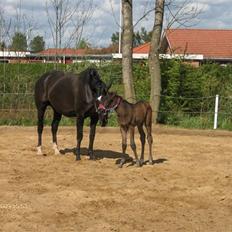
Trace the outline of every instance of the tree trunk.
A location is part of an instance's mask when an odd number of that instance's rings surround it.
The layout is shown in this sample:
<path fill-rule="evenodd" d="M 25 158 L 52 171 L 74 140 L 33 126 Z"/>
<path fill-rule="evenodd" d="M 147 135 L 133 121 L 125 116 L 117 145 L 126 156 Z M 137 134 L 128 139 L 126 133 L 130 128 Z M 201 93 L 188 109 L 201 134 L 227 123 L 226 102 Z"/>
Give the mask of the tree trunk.
<path fill-rule="evenodd" d="M 149 69 L 151 80 L 151 85 L 150 102 L 153 112 L 153 122 L 156 123 L 157 121 L 160 102 L 161 86 L 161 73 L 159 57 L 160 42 L 162 30 L 163 20 L 164 10 L 164 6 L 165 0 L 156 0 L 155 5 L 155 19 L 152 34 L 150 49 L 148 63 L 149 61 Z"/>
<path fill-rule="evenodd" d="M 122 41 L 122 72 L 124 88 L 124 97 L 130 102 L 135 102 L 135 94 L 133 82 L 132 63 L 132 50 L 133 34 L 132 13 L 132 0 L 122 0 L 122 12 L 123 20 Z"/>

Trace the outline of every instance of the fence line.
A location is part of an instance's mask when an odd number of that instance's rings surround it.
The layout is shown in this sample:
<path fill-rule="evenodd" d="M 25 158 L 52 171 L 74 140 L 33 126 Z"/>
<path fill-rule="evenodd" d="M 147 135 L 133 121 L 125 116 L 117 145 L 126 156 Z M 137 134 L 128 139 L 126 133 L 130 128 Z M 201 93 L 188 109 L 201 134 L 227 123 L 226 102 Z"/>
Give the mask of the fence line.
<path fill-rule="evenodd" d="M 177 96 L 161 95 L 163 94 L 157 95 L 159 94 L 155 94 L 152 96 L 157 96 L 169 98 L 176 99 L 182 99 L 191 100 L 208 99 L 213 99 L 211 98 L 215 99 L 215 96 L 199 97 L 189 97 Z M 5 95 L 5 94 L 8 95 L 34 95 L 34 93 L 32 92 L 4 92 L 0 91 L 0 94 Z M 232 96 L 221 96 L 220 94 L 220 98 L 228 99 L 232 99 Z M 131 97 L 130 99 L 132 99 Z M 127 100 L 129 100 L 128 98 Z"/>
<path fill-rule="evenodd" d="M 159 114 L 174 115 L 182 114 L 188 116 L 193 117 L 198 115 L 203 117 L 208 115 L 208 117 L 214 116 L 213 124 L 213 128 L 216 129 L 218 124 L 218 120 L 221 117 L 227 117 L 227 121 L 228 120 L 232 119 L 232 100 L 231 102 L 232 96 L 217 96 L 215 101 L 215 96 L 197 97 L 167 96 L 169 95 L 159 95 L 161 99 L 161 103 L 165 98 L 165 102 L 170 100 L 171 104 L 162 108 L 162 104 L 160 107 Z M 34 102 L 34 93 L 30 92 L 4 92 L 0 91 L 0 117 L 7 117 L 8 112 L 12 118 L 15 112 L 15 117 L 31 117 L 36 118 L 36 110 Z M 197 100 L 196 104 L 192 102 Z M 173 103 L 175 107 L 171 107 Z M 23 115 L 24 112 L 27 115 Z M 31 115 L 29 114 L 31 111 Z"/>

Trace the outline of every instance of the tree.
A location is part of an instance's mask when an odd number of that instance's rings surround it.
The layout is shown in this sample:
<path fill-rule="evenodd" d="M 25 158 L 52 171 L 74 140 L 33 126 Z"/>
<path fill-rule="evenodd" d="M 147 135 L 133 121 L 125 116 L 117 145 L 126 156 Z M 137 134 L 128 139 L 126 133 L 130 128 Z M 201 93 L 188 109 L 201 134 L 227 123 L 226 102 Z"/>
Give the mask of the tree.
<path fill-rule="evenodd" d="M 2 50 L 8 46 L 6 45 L 10 45 L 7 43 L 10 39 L 8 38 L 10 38 L 9 33 L 11 26 L 11 20 L 7 21 L 8 18 L 6 17 L 4 12 L 2 8 L 0 6 L 0 34 L 1 48 Z"/>
<path fill-rule="evenodd" d="M 92 0 L 84 0 L 86 1 L 78 0 L 74 1 L 68 0 L 46 0 L 46 10 L 49 24 L 55 47 L 57 48 L 75 46 L 75 44 L 78 44 L 82 36 L 83 29 L 87 22 L 90 18 L 92 14 L 93 10 Z"/>
<path fill-rule="evenodd" d="M 135 92 L 133 83 L 132 62 L 132 45 L 133 39 L 132 8 L 132 0 L 122 0 L 122 14 L 123 18 L 122 39 L 122 73 L 124 88 L 124 96 L 127 100 L 131 102 L 135 102 Z"/>
<path fill-rule="evenodd" d="M 3 51 L 6 47 L 6 45 L 4 41 L 3 41 L 1 42 L 0 43 L 0 50 Z"/>
<path fill-rule="evenodd" d="M 140 30 L 140 31 L 133 32 L 133 47 L 135 47 L 147 42 L 150 42 L 151 38 L 151 32 L 152 31 L 148 32 L 147 31 L 143 26 Z M 119 42 L 119 32 L 116 32 L 112 34 L 111 39 L 112 44 L 118 44 Z"/>
<path fill-rule="evenodd" d="M 116 32 L 112 34 L 111 39 L 112 44 L 118 44 L 119 42 L 119 32 Z"/>
<path fill-rule="evenodd" d="M 140 31 L 135 32 L 133 38 L 133 47 L 135 47 L 147 42 L 150 42 L 151 40 L 151 32 L 147 32 L 147 31 L 143 26 L 140 30 Z"/>
<path fill-rule="evenodd" d="M 150 102 L 154 113 L 152 114 L 154 115 L 153 120 L 156 124 L 159 108 L 160 103 L 161 83 L 161 74 L 159 57 L 160 49 L 160 43 L 163 23 L 164 9 L 165 0 L 156 0 L 155 3 L 155 18 L 152 33 L 151 43 L 148 62 L 149 64 L 149 69 L 151 80 L 151 85 Z"/>
<path fill-rule="evenodd" d="M 141 38 L 143 43 L 150 42 L 151 41 L 152 31 L 149 31 L 149 32 L 143 27 L 142 26 L 140 33 Z"/>
<path fill-rule="evenodd" d="M 155 0 L 155 18 L 153 28 L 149 56 L 149 69 L 151 80 L 151 86 L 150 101 L 154 114 L 153 120 L 156 124 L 159 108 L 160 103 L 161 85 L 161 74 L 159 56 L 161 49 L 162 31 L 164 20 L 163 21 L 165 10 L 165 5 L 168 12 L 166 17 L 167 25 L 167 29 L 174 25 L 177 27 L 180 26 L 189 27 L 195 25 L 194 21 L 201 12 L 197 5 L 194 5 L 195 1 L 191 0 L 187 0 L 179 2 L 175 0 Z"/>
<path fill-rule="evenodd" d="M 21 51 L 26 51 L 27 49 L 27 41 L 26 37 L 23 33 L 19 32 L 16 32 L 13 37 L 12 40 L 11 49 Z"/>
<path fill-rule="evenodd" d="M 44 50 L 45 46 L 45 42 L 42 36 L 37 36 L 33 38 L 30 43 L 30 47 L 31 51 L 37 53 L 35 52 L 40 52 L 40 51 Z"/>
<path fill-rule="evenodd" d="M 81 39 L 77 45 L 77 48 L 83 49 L 86 48 L 90 48 L 90 44 L 86 41 L 88 40 L 82 39 Z"/>
<path fill-rule="evenodd" d="M 198 4 L 193 0 L 186 0 L 182 1 L 172 0 L 166 0 L 165 5 L 165 19 L 166 25 L 164 26 L 168 29 L 172 27 L 192 27 L 198 24 L 198 15 L 202 13 L 202 9 L 198 7 Z"/>

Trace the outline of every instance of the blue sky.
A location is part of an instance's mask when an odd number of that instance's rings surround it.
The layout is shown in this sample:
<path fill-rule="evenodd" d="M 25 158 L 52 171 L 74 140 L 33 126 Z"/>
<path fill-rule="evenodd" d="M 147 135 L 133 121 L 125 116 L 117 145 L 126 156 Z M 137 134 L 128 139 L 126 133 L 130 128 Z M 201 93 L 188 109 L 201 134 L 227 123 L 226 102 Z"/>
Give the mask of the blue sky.
<path fill-rule="evenodd" d="M 90 44 L 96 47 L 105 47 L 109 45 L 111 41 L 111 34 L 119 30 L 120 0 L 93 0 L 94 10 L 91 19 L 85 27 L 83 34 Z M 25 16 L 30 26 L 26 25 L 25 28 L 27 28 L 28 38 L 33 38 L 33 36 L 40 35 L 44 37 L 47 47 L 53 47 L 52 39 L 45 9 L 46 0 L 0 0 L 0 8 L 4 13 L 5 18 L 15 20 L 17 10 L 18 11 L 21 2 L 21 15 Z M 194 3 L 189 5 L 190 9 L 197 6 L 202 12 L 195 21 L 194 26 L 196 28 L 225 29 L 232 29 L 232 7 L 231 0 L 219 0 L 215 1 L 211 0 L 195 0 Z M 133 15 L 134 19 L 134 23 L 148 10 L 154 5 L 154 0 L 134 0 L 134 11 Z M 141 26 L 145 27 L 148 31 L 152 29 L 154 15 L 152 12 L 136 26 L 135 30 L 138 30 Z M 171 0 L 180 3 L 185 0 Z M 69 36 L 68 32 L 64 35 L 64 39 Z M 71 0 L 71 2 L 75 2 L 75 0 Z"/>

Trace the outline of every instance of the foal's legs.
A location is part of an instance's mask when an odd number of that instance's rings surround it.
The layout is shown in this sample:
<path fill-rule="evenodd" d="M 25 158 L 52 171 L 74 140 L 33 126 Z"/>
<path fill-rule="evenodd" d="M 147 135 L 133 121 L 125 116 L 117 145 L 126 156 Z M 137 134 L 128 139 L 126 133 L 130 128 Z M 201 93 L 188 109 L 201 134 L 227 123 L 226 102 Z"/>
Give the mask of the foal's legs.
<path fill-rule="evenodd" d="M 44 116 L 47 105 L 46 103 L 41 103 L 41 105 L 39 106 L 37 106 L 37 114 L 38 120 L 37 125 L 38 141 L 37 150 L 37 154 L 42 155 L 40 154 L 44 154 L 42 152 L 42 147 L 41 149 L 42 143 L 42 138 L 43 126 L 44 126 L 43 124 Z"/>
<path fill-rule="evenodd" d="M 136 163 L 137 167 L 138 167 L 142 166 L 140 165 L 140 161 L 139 161 L 136 149 L 136 145 L 134 139 L 134 129 L 136 129 L 132 126 L 130 126 L 130 144 L 135 156 Z"/>
<path fill-rule="evenodd" d="M 81 159 L 80 156 L 80 150 L 81 142 L 83 138 L 83 130 L 84 118 L 82 117 L 77 117 L 76 122 L 77 136 L 77 140 L 76 155 L 76 160 L 80 160 Z"/>
<path fill-rule="evenodd" d="M 55 154 L 60 154 L 57 144 L 57 132 L 59 123 L 61 119 L 62 115 L 57 112 L 53 109 L 54 112 L 53 119 L 51 126 L 52 134 L 53 147 Z"/>
<path fill-rule="evenodd" d="M 141 148 L 141 156 L 140 158 L 141 166 L 144 162 L 144 155 L 145 141 L 145 134 L 143 129 L 143 125 L 139 125 L 138 127 L 139 135 L 140 133 Z"/>
<path fill-rule="evenodd" d="M 90 126 L 89 142 L 89 146 L 88 150 L 89 158 L 91 159 L 95 159 L 95 157 L 93 151 L 93 146 L 95 135 L 96 130 L 96 126 L 98 119 L 98 118 L 96 115 L 95 117 L 91 117 Z"/>
<path fill-rule="evenodd" d="M 127 134 L 128 128 L 126 127 L 122 127 L 121 125 L 120 129 L 122 138 L 122 150 L 123 156 L 120 162 L 119 167 L 121 168 L 126 161 L 125 154 L 127 146 Z"/>
<path fill-rule="evenodd" d="M 149 164 L 153 165 L 151 164 L 153 164 L 152 149 L 152 145 L 153 141 L 152 132 L 151 125 L 144 125 L 146 126 L 147 134 L 147 139 L 149 146 Z"/>

